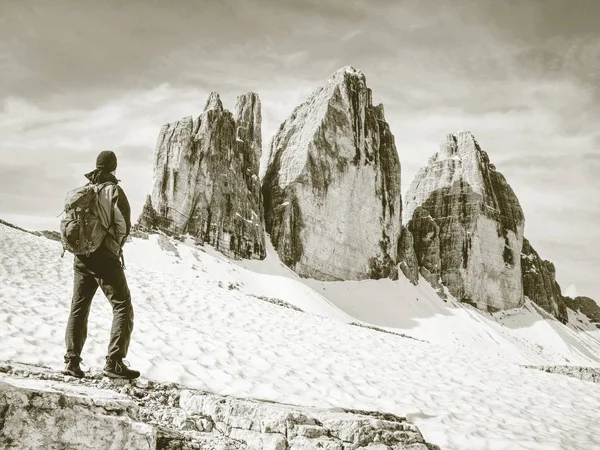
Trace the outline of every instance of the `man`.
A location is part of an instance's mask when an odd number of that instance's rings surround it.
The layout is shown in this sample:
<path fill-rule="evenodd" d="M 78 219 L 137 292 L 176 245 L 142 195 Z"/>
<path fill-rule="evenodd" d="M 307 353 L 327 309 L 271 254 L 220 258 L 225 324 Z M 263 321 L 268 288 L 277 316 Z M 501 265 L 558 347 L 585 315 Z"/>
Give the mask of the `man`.
<path fill-rule="evenodd" d="M 118 185 L 119 180 L 115 177 L 117 165 L 117 157 L 113 151 L 102 151 L 97 157 L 95 170 L 85 175 L 91 184 L 98 185 L 98 214 L 107 233 L 100 248 L 88 256 L 75 254 L 74 263 L 74 285 L 71 309 L 66 331 L 66 353 L 64 357 L 66 365 L 63 373 L 80 378 L 85 376 L 80 367 L 81 353 L 87 337 L 88 317 L 92 300 L 99 286 L 111 304 L 113 311 L 113 318 L 107 357 L 104 372 L 107 377 L 130 379 L 139 378 L 140 372 L 129 369 L 124 359 L 127 354 L 133 327 L 134 314 L 129 290 L 122 263 L 122 248 L 130 231 L 130 205 L 124 192 Z"/>

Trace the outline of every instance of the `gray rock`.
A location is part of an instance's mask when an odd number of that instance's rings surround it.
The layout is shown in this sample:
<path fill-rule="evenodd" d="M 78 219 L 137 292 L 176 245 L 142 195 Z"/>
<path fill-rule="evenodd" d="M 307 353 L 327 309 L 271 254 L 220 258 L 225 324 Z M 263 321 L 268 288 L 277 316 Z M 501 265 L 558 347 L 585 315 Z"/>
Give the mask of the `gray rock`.
<path fill-rule="evenodd" d="M 213 422 L 207 419 L 201 419 L 196 422 L 196 426 L 199 431 L 208 432 L 212 432 L 213 428 Z"/>
<path fill-rule="evenodd" d="M 434 445 L 426 443 L 417 427 L 403 418 L 382 413 L 336 409 L 331 410 L 261 402 L 248 399 L 237 399 L 185 390 L 181 392 L 180 403 L 181 408 L 188 413 L 209 416 L 221 432 L 226 436 L 242 441 L 252 448 L 271 449 L 287 448 L 302 449 L 334 449 L 361 448 L 376 444 L 387 445 L 394 449 L 422 443 L 427 448 L 436 449 Z"/>
<path fill-rule="evenodd" d="M 288 448 L 287 444 L 287 440 L 284 435 L 273 433 L 262 433 L 258 431 L 248 430 L 249 429 L 231 427 L 228 431 L 227 435 L 231 438 L 244 443 L 250 448 L 254 449 L 273 450 L 285 450 Z"/>
<path fill-rule="evenodd" d="M 275 450 L 296 449 L 315 450 L 320 449 L 351 450 L 386 446 L 392 449 L 421 448 L 438 449 L 435 445 L 426 443 L 417 427 L 405 418 L 383 413 L 342 409 L 323 409 L 228 397 L 183 388 L 173 384 L 164 384 L 141 380 L 121 385 L 99 376 L 79 380 L 59 374 L 46 368 L 15 363 L 5 364 L 0 361 L 0 447 L 11 439 L 18 439 L 18 448 L 33 449 L 50 449 L 125 448 L 132 449 L 145 448 L 190 450 L 195 449 L 217 450 L 250 449 Z M 58 433 L 56 425 L 62 420 L 65 424 Z M 107 439 L 116 443 L 114 447 L 107 445 Z M 5 385 L 21 387 L 7 389 Z M 24 391 L 23 382 L 28 386 Z"/>
<path fill-rule="evenodd" d="M 203 429 L 199 429 L 196 422 L 193 419 L 189 418 L 184 414 L 179 414 L 173 418 L 172 422 L 174 427 L 179 430 L 191 430 L 204 431 Z"/>
<path fill-rule="evenodd" d="M 566 306 L 574 311 L 578 311 L 582 313 L 587 316 L 592 323 L 595 323 L 598 328 L 600 328 L 600 306 L 591 298 L 583 296 L 579 296 L 574 298 L 568 297 L 563 297 Z"/>
<path fill-rule="evenodd" d="M 556 271 L 554 265 L 549 261 L 543 260 L 531 245 L 525 238 L 521 255 L 521 264 L 524 294 L 539 306 L 565 324 L 568 320 L 567 307 L 561 292 L 560 286 L 556 280 Z"/>
<path fill-rule="evenodd" d="M 155 449 L 157 444 L 156 429 L 137 420 L 137 406 L 125 397 L 112 392 L 98 391 L 83 387 L 71 387 L 58 390 L 50 383 L 31 380 L 0 378 L 0 448 L 16 448 L 24 450 L 45 449 L 51 450 L 70 449 L 94 449 L 125 448 L 134 450 Z"/>
<path fill-rule="evenodd" d="M 324 438 L 313 439 L 302 436 L 297 436 L 290 440 L 289 450 L 317 450 L 315 449 L 324 450 L 344 450 L 344 445 L 339 440 L 323 437 Z"/>
<path fill-rule="evenodd" d="M 594 367 L 572 366 L 538 366 L 526 365 L 523 367 L 540 370 L 545 372 L 569 376 L 585 381 L 597 383 L 600 383 L 600 368 Z"/>
<path fill-rule="evenodd" d="M 296 108 L 291 115 L 281 126 L 271 142 L 269 162 L 263 180 L 263 192 L 266 228 L 282 261 L 301 276 L 324 280 L 342 280 L 393 277 L 397 275 L 396 262 L 397 243 L 401 229 L 400 165 L 393 136 L 385 119 L 383 105 L 373 106 L 371 92 L 362 73 L 350 66 L 337 71 L 324 86 L 314 91 L 307 101 Z"/>
<path fill-rule="evenodd" d="M 421 270 L 434 280 L 438 277 L 451 293 L 461 301 L 470 302 L 481 308 L 494 310 L 514 308 L 523 305 L 523 293 L 520 256 L 523 242 L 524 216 L 517 197 L 504 178 L 490 162 L 487 153 L 483 151 L 470 132 L 461 132 L 456 134 L 449 134 L 441 144 L 440 149 L 418 173 L 406 194 L 403 220 L 413 236 L 415 251 Z"/>
<path fill-rule="evenodd" d="M 32 235 L 44 237 L 50 240 L 61 242 L 61 236 L 59 232 L 50 230 L 36 231 L 29 231 L 10 223 L 0 219 L 0 224 Z"/>
<path fill-rule="evenodd" d="M 407 224 L 407 228 L 413 237 L 415 256 L 417 260 L 419 269 L 425 279 L 431 284 L 435 286 L 439 284 L 441 273 L 441 266 L 440 227 L 427 210 L 421 207 L 417 207 L 414 212 L 411 219 Z"/>
<path fill-rule="evenodd" d="M 218 94 L 212 93 L 207 102 L 203 113 L 195 119 L 187 117 L 177 122 L 163 126 L 157 142 L 154 165 L 154 186 L 152 194 L 148 196 L 139 220 L 140 227 L 148 229 L 159 229 L 171 235 L 189 234 L 202 242 L 208 242 L 224 253 L 235 258 L 265 258 L 264 225 L 260 184 L 258 176 L 261 147 L 261 121 L 260 102 L 256 94 L 250 93 L 238 98 L 235 116 L 223 107 Z"/>
<path fill-rule="evenodd" d="M 415 253 L 413 236 L 411 232 L 408 228 L 404 227 L 401 232 L 401 236 L 398 242 L 398 248 L 397 255 L 399 268 L 404 275 L 412 284 L 417 285 L 419 278 L 419 262 Z"/>

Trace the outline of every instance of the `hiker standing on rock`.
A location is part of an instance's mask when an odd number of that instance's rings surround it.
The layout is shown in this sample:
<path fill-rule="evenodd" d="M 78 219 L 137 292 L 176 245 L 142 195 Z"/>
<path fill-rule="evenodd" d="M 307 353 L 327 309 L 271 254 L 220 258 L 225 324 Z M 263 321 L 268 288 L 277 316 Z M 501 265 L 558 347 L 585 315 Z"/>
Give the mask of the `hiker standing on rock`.
<path fill-rule="evenodd" d="M 125 275 L 122 248 L 129 234 L 131 225 L 129 202 L 115 175 L 117 167 L 117 157 L 113 151 L 103 151 L 97 156 L 96 169 L 84 175 L 90 182 L 83 187 L 69 192 L 65 204 L 65 216 L 61 221 L 61 236 L 64 248 L 74 254 L 74 282 L 72 302 L 65 336 L 66 352 L 64 358 L 66 366 L 62 373 L 81 378 L 85 376 L 80 367 L 81 353 L 87 337 L 88 316 L 93 298 L 99 286 L 113 308 L 113 318 L 107 357 L 104 372 L 107 377 L 130 379 L 139 378 L 140 372 L 129 369 L 124 359 L 127 354 L 132 332 L 134 316 L 130 293 Z"/>

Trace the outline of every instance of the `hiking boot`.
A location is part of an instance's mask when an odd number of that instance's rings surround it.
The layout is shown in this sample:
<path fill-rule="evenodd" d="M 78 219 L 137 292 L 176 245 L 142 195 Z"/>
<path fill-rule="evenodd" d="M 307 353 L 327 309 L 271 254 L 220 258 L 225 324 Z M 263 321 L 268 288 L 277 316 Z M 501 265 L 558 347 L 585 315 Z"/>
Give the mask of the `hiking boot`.
<path fill-rule="evenodd" d="M 103 371 L 104 375 L 110 378 L 127 379 L 135 379 L 140 376 L 140 372 L 135 370 L 129 369 L 129 365 L 127 361 L 123 360 L 114 360 L 108 357 L 106 359 L 106 364 Z"/>
<path fill-rule="evenodd" d="M 61 372 L 62 374 L 67 375 L 78 378 L 85 378 L 85 373 L 81 370 L 80 366 L 81 358 L 65 358 L 64 360 L 66 364 L 65 368 Z"/>

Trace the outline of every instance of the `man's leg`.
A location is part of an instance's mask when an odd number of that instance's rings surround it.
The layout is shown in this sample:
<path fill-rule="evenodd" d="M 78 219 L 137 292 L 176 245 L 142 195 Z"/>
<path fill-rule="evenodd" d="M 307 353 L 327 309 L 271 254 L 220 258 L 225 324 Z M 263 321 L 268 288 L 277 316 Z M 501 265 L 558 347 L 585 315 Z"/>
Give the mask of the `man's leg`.
<path fill-rule="evenodd" d="M 87 337 L 87 332 L 88 318 L 92 300 L 98 288 L 98 284 L 94 276 L 90 274 L 83 263 L 75 256 L 74 267 L 74 283 L 71 309 L 66 329 L 65 338 L 66 350 L 65 359 L 77 362 L 81 361 L 81 353 Z"/>
<path fill-rule="evenodd" d="M 113 311 L 113 318 L 111 330 L 110 341 L 108 349 L 108 357 L 116 361 L 120 361 L 125 358 L 128 352 L 133 326 L 134 315 L 130 293 L 124 271 L 119 261 L 115 259 L 108 259 L 107 257 L 101 276 L 98 280 L 100 287 L 111 304 Z"/>
<path fill-rule="evenodd" d="M 130 293 L 124 272 L 120 261 L 112 259 L 106 261 L 102 275 L 98 280 L 100 286 L 113 308 L 113 320 L 106 364 L 104 368 L 104 375 L 113 378 L 134 379 L 140 377 L 140 372 L 129 368 L 123 360 L 127 355 L 131 337 L 134 316 Z"/>

